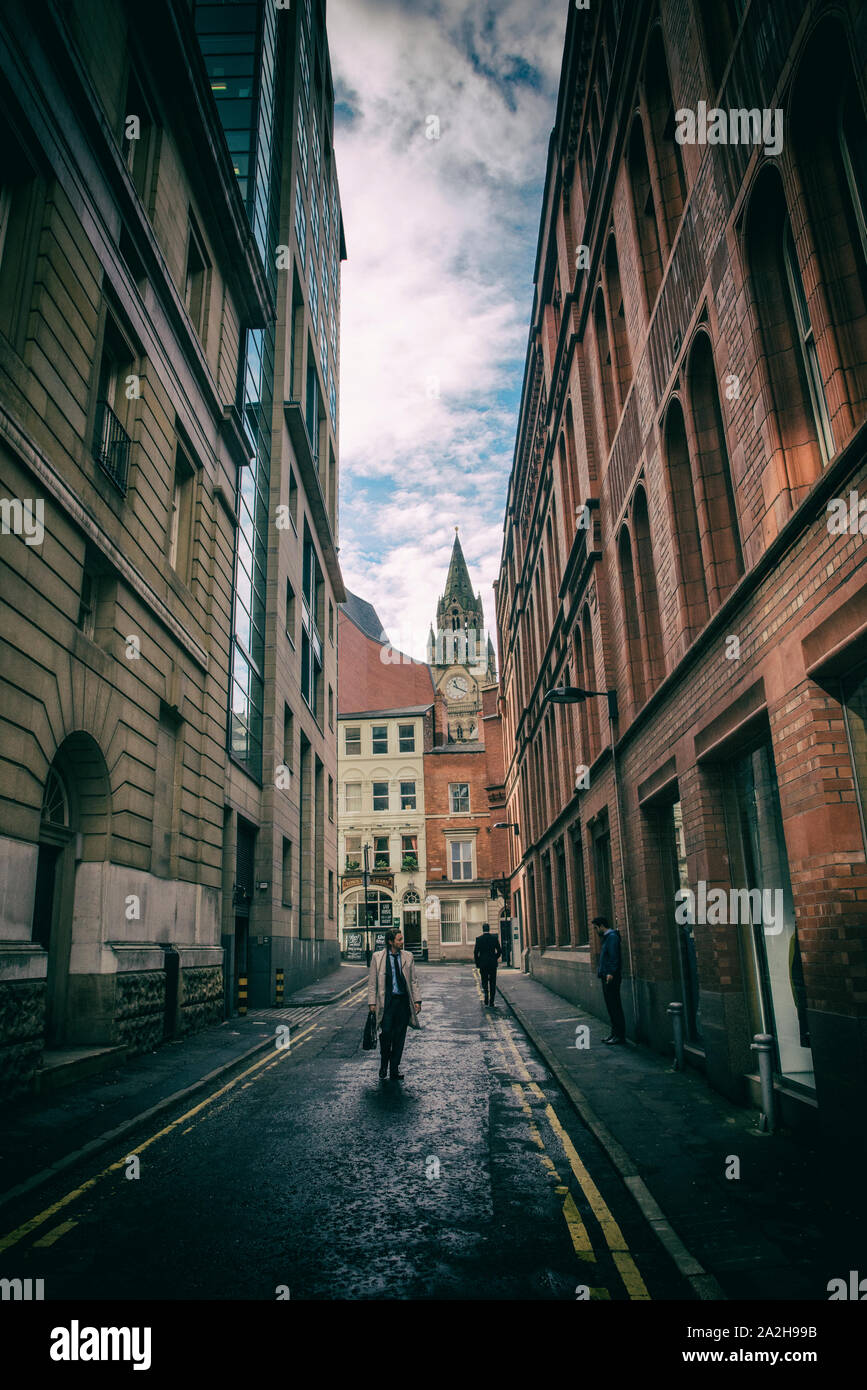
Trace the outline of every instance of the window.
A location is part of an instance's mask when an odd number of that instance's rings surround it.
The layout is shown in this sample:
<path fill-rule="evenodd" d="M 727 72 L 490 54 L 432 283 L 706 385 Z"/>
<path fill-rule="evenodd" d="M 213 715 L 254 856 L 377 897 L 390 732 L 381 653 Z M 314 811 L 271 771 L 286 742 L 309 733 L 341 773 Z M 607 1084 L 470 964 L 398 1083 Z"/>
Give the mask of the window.
<path fill-rule="evenodd" d="M 305 537 L 303 558 L 302 595 L 302 661 L 301 682 L 302 696 L 319 721 L 322 716 L 322 643 L 319 626 L 323 599 L 323 584 L 322 575 L 314 545 L 305 525 Z"/>
<path fill-rule="evenodd" d="M 206 256 L 202 239 L 192 219 L 190 220 L 185 279 L 185 302 L 193 326 L 203 346 L 206 341 L 208 317 L 209 263 Z"/>
<path fill-rule="evenodd" d="M 296 638 L 296 607 L 295 592 L 291 582 L 287 579 L 286 588 L 286 610 L 285 625 L 287 634 L 294 647 Z"/>
<path fill-rule="evenodd" d="M 573 900 L 574 910 L 571 932 L 573 945 L 580 946 L 589 945 L 589 932 L 582 839 L 579 826 L 574 826 L 572 832 Z"/>
<path fill-rule="evenodd" d="M 283 738 L 282 759 L 284 766 L 291 770 L 294 766 L 294 715 L 289 705 L 284 702 Z"/>
<path fill-rule="evenodd" d="M 334 725 L 334 702 L 333 689 L 330 684 L 328 687 L 328 721 L 329 727 L 333 729 Z"/>
<path fill-rule="evenodd" d="M 795 504 L 819 474 L 833 449 L 828 411 L 805 294 L 780 176 L 776 167 L 769 163 L 760 173 L 749 202 L 745 236 L 753 291 L 751 295 L 759 321 L 765 364 L 784 461 L 777 460 L 771 471 L 781 474 L 780 491 L 787 487 Z M 765 498 L 768 511 L 774 507 L 775 498 Z"/>
<path fill-rule="evenodd" d="M 811 1088 L 815 1086 L 807 999 L 772 745 L 769 739 L 754 751 L 728 763 L 728 835 L 733 887 L 741 890 L 738 896 L 739 930 L 742 936 L 743 959 L 752 965 L 749 997 L 753 1032 L 771 1033 L 775 1038 L 777 1071 L 784 1077 Z"/>
<path fill-rule="evenodd" d="M 361 868 L 362 849 L 361 846 L 361 835 L 353 835 L 345 835 L 344 845 L 345 867 L 345 871 L 353 871 Z"/>
<path fill-rule="evenodd" d="M 134 375 L 135 358 L 112 316 L 106 315 L 98 380 L 93 449 L 94 457 L 122 495 L 126 494 L 128 477 L 131 441 L 127 428 L 132 400 L 127 394 L 128 378 Z"/>
<path fill-rule="evenodd" d="M 374 836 L 374 870 L 388 871 L 390 865 L 389 836 Z"/>
<path fill-rule="evenodd" d="M 311 320 L 313 324 L 314 333 L 318 332 L 319 310 L 319 305 L 318 284 L 315 266 L 315 262 L 311 261 L 309 273 L 309 300 Z"/>
<path fill-rule="evenodd" d="M 87 553 L 82 574 L 77 626 L 92 642 L 97 640 L 97 630 L 101 625 L 101 619 L 108 577 L 99 569 L 98 561 Z"/>
<path fill-rule="evenodd" d="M 334 822 L 334 782 L 333 778 L 330 774 L 328 777 L 328 820 Z"/>
<path fill-rule="evenodd" d="M 686 198 L 686 185 L 680 144 L 675 140 L 675 113 L 661 28 L 657 23 L 650 38 L 645 75 L 645 92 L 658 171 L 659 190 L 664 222 L 667 230 L 669 251 L 674 240 Z"/>
<path fill-rule="evenodd" d="M 372 786 L 373 802 L 373 811 L 389 811 L 389 790 L 387 782 L 373 782 Z"/>
<path fill-rule="evenodd" d="M 307 186 L 308 180 L 308 140 L 305 119 L 305 112 L 300 108 L 298 113 L 297 136 L 297 141 L 305 187 Z"/>
<path fill-rule="evenodd" d="M 644 132 L 640 116 L 636 115 L 631 131 L 628 157 L 629 173 L 639 250 L 648 314 L 652 311 L 661 282 L 662 258 L 658 224 L 649 170 Z"/>
<path fill-rule="evenodd" d="M 334 890 L 334 874 L 332 870 L 328 870 L 328 917 L 333 920 L 335 913 Z"/>
<path fill-rule="evenodd" d="M 293 470 L 290 467 L 289 474 L 288 505 L 288 513 L 297 533 L 298 495 L 297 481 Z"/>
<path fill-rule="evenodd" d="M 784 232 L 784 257 L 789 290 L 812 408 L 824 461 L 828 462 L 834 453 L 834 443 L 827 403 L 812 324 L 792 231 L 791 219 L 787 217 Z"/>
<path fill-rule="evenodd" d="M 302 92 L 304 96 L 305 103 L 309 105 L 310 93 L 310 73 L 309 60 L 307 54 L 307 45 L 302 33 L 299 54 L 302 83 Z"/>
<path fill-rule="evenodd" d="M 296 172 L 294 216 L 294 224 L 302 268 L 304 267 L 306 258 L 306 217 L 301 186 Z"/>
<path fill-rule="evenodd" d="M 698 491 L 690 461 L 684 417 L 679 400 L 675 398 L 671 403 L 666 416 L 664 433 L 665 455 L 668 471 L 670 502 L 673 516 L 676 520 L 676 535 L 680 598 L 685 618 L 685 629 L 689 635 L 697 634 L 707 621 L 709 614 L 705 558 L 702 552 L 697 509 Z"/>
<path fill-rule="evenodd" d="M 282 841 L 282 863 L 281 896 L 282 905 L 286 907 L 292 907 L 292 841 L 284 837 Z"/>
<path fill-rule="evenodd" d="M 443 944 L 458 944 L 462 943 L 461 906 L 460 902 L 441 901 L 441 940 Z"/>
<path fill-rule="evenodd" d="M 418 836 L 410 834 L 401 836 L 401 866 L 404 872 L 410 872 L 418 869 Z"/>
<path fill-rule="evenodd" d="M 469 880 L 474 877 L 473 868 L 473 842 L 469 840 L 455 840 L 450 842 L 451 877 L 452 881 Z"/>
<path fill-rule="evenodd" d="M 151 165 L 151 155 L 154 144 L 154 122 L 135 74 L 131 72 L 129 76 L 124 111 L 122 117 L 123 126 L 121 140 L 121 152 L 139 196 L 150 212 L 150 193 L 149 180 Z"/>
<path fill-rule="evenodd" d="M 334 607 L 333 603 L 329 598 L 328 607 L 328 634 L 330 642 L 333 644 L 334 640 Z"/>
<path fill-rule="evenodd" d="M 387 726 L 372 726 L 372 751 L 373 755 L 388 754 L 388 730 Z"/>
<path fill-rule="evenodd" d="M 168 556 L 170 565 L 185 584 L 190 583 L 192 558 L 195 482 L 195 470 L 179 447 L 176 452 L 176 457 L 170 511 Z"/>
<path fill-rule="evenodd" d="M 413 724 L 398 726 L 399 746 L 400 753 L 411 753 L 415 751 L 415 732 Z"/>
<path fill-rule="evenodd" d="M 449 784 L 450 806 L 450 810 L 452 814 L 458 814 L 470 811 L 469 792 L 469 784 Z"/>
<path fill-rule="evenodd" d="M 412 781 L 400 781 L 400 806 L 401 810 L 416 810 L 416 784 L 414 780 Z"/>
<path fill-rule="evenodd" d="M 0 330 L 19 348 L 24 346 L 20 340 L 25 330 L 31 295 L 32 277 L 40 241 L 41 198 L 33 170 L 19 149 L 14 132 L 0 115 Z"/>
<path fill-rule="evenodd" d="M 345 753 L 349 756 L 361 754 L 361 731 L 359 727 L 346 727 L 344 731 L 344 741 Z"/>
<path fill-rule="evenodd" d="M 311 188 L 310 195 L 310 223 L 313 245 L 317 258 L 320 256 L 320 225 L 318 197 L 315 185 Z"/>
<path fill-rule="evenodd" d="M 344 797 L 345 809 L 347 813 L 359 813 L 362 807 L 361 782 L 346 782 L 344 788 Z"/>

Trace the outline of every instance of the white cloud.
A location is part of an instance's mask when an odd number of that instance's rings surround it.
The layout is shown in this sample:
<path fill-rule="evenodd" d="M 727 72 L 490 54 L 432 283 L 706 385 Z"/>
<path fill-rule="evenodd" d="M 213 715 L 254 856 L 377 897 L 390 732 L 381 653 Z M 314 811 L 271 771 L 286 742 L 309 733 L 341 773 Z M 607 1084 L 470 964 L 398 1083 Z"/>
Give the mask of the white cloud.
<path fill-rule="evenodd" d="M 401 631 L 422 633 L 407 649 L 420 656 L 446 572 L 456 523 L 493 632 L 492 582 L 498 570 L 505 491 L 514 443 L 514 406 L 499 394 L 519 392 L 532 296 L 531 277 L 548 138 L 553 120 L 566 14 L 564 3 L 480 3 L 476 0 L 430 0 L 426 5 L 384 0 L 332 0 L 328 26 L 337 101 L 352 109 L 351 121 L 338 119 L 335 142 L 348 254 L 341 278 L 341 563 L 348 586 L 375 605 L 393 638 Z M 425 138 L 427 116 L 440 119 L 440 139 Z"/>

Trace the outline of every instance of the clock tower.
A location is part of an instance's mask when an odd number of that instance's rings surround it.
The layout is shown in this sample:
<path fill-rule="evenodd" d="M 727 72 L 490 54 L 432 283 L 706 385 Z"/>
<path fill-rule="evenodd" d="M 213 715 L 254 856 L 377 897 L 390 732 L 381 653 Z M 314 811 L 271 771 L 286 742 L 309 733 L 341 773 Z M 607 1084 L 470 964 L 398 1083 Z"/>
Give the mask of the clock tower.
<path fill-rule="evenodd" d="M 483 607 L 480 593 L 474 593 L 456 527 L 454 544 L 444 591 L 438 602 L 436 629 L 431 628 L 428 641 L 428 660 L 436 689 L 445 696 L 448 712 L 448 739 L 453 742 L 479 740 L 482 703 L 481 692 L 483 686 L 497 681 L 493 643 L 485 636 Z"/>

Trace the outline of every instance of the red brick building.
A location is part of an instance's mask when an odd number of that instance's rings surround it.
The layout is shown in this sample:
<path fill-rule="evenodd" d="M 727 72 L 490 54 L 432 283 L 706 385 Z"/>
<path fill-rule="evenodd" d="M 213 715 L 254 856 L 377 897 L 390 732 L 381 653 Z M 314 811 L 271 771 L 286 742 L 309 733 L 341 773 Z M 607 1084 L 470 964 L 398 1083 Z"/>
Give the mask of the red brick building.
<path fill-rule="evenodd" d="M 505 874 L 508 868 L 508 830 L 493 827 L 506 819 L 502 747 L 502 722 L 498 704 L 499 687 L 492 684 L 481 689 L 480 739 L 449 742 L 449 711 L 446 697 L 437 693 L 435 706 L 427 717 L 431 733 L 424 760 L 427 867 L 427 936 L 430 959 L 472 960 L 473 946 L 486 921 L 498 932 L 504 904 L 502 898 L 491 899 L 492 880 Z"/>
<path fill-rule="evenodd" d="M 520 822 L 512 886 L 534 975 L 603 1015 L 590 917 L 609 915 L 624 934 L 624 1004 L 632 1036 L 669 1048 L 668 1002 L 683 1002 L 690 1060 L 730 1097 L 756 1099 L 753 1035 L 772 1034 L 778 1096 L 787 1117 L 847 1134 L 863 1133 L 863 1078 L 867 1064 L 865 796 L 867 792 L 867 585 L 858 502 L 867 496 L 867 188 L 864 86 L 867 37 L 859 4 L 613 3 L 570 11 L 555 128 L 551 139 L 535 274 L 536 286 L 497 597 L 510 821 Z M 617 693 L 615 717 L 602 697 L 569 706 L 545 702 L 546 691 L 561 684 Z M 692 114 L 697 142 L 678 142 L 686 111 Z"/>

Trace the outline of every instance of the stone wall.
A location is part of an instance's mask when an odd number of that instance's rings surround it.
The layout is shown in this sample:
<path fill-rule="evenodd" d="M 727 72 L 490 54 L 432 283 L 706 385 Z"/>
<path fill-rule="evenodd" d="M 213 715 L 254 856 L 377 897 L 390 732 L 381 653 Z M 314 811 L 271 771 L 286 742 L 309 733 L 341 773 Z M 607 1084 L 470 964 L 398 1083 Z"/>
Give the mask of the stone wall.
<path fill-rule="evenodd" d="M 41 1064 L 45 1021 L 45 980 L 23 980 L 19 981 L 0 981 L 0 1037 L 3 1041 L 0 1047 L 0 1098 L 7 1099 L 27 1088 L 33 1075 Z"/>

